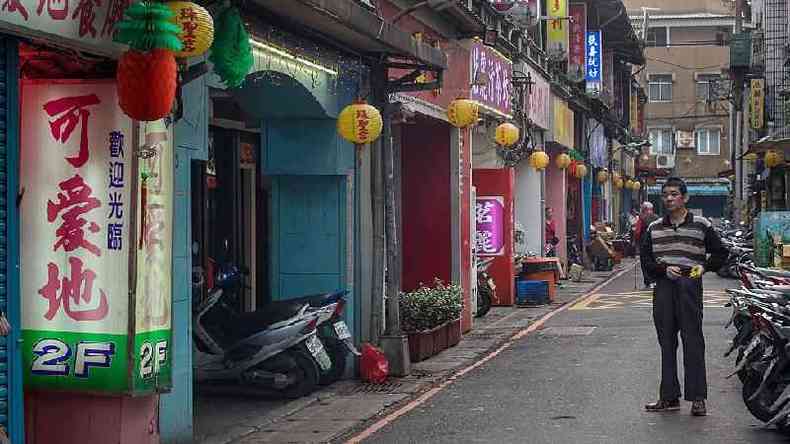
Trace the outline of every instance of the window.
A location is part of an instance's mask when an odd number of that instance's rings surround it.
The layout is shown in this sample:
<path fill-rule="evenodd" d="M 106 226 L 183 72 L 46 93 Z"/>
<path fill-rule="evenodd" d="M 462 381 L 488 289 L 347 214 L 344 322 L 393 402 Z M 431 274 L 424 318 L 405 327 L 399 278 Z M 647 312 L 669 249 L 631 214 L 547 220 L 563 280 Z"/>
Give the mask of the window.
<path fill-rule="evenodd" d="M 672 100 L 672 74 L 651 74 L 648 79 L 649 93 L 649 100 L 652 102 L 668 102 Z"/>
<path fill-rule="evenodd" d="M 666 27 L 652 27 L 648 29 L 646 41 L 647 46 L 659 47 L 662 46 L 668 46 L 668 33 Z"/>
<path fill-rule="evenodd" d="M 651 155 L 668 154 L 674 154 L 674 147 L 672 141 L 672 128 L 655 128 L 649 130 L 650 152 Z"/>
<path fill-rule="evenodd" d="M 698 74 L 696 77 L 696 96 L 698 101 L 704 101 L 715 100 L 718 95 L 719 83 L 721 76 L 718 74 Z"/>
<path fill-rule="evenodd" d="M 704 128 L 696 130 L 696 138 L 697 154 L 702 155 L 720 155 L 720 140 L 721 130 L 717 128 Z"/>

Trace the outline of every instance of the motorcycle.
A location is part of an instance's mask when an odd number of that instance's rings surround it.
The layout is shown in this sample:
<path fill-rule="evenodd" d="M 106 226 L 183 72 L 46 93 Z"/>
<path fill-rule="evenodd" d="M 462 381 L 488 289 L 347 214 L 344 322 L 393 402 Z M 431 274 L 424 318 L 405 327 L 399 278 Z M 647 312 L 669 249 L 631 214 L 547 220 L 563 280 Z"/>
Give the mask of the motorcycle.
<path fill-rule="evenodd" d="M 494 298 L 496 294 L 496 285 L 493 279 L 488 272 L 488 269 L 493 262 L 494 258 L 490 257 L 485 259 L 480 259 L 478 256 L 477 261 L 477 306 L 476 317 L 483 317 L 489 312 Z"/>
<path fill-rule="evenodd" d="M 196 379 L 200 382 L 232 382 L 251 385 L 274 392 L 286 398 L 297 398 L 312 392 L 321 381 L 322 374 L 332 370 L 332 361 L 317 333 L 318 322 L 333 319 L 336 315 L 337 303 L 312 307 L 308 301 L 285 301 L 268 304 L 257 312 L 239 313 L 233 307 L 239 307 L 234 299 L 242 282 L 242 272 L 234 265 L 224 264 L 218 269 L 215 285 L 206 299 L 195 304 L 193 319 L 193 333 L 196 347 L 195 358 Z M 331 300 L 338 295 L 326 295 L 325 300 Z"/>

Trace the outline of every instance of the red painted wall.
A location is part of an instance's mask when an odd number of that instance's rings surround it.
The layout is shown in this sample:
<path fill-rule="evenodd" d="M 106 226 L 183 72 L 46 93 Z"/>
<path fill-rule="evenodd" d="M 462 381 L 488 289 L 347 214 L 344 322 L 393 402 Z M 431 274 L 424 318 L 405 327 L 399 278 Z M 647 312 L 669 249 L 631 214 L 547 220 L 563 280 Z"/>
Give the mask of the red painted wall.
<path fill-rule="evenodd" d="M 402 285 L 403 291 L 409 291 L 418 287 L 420 283 L 431 284 L 436 277 L 448 283 L 451 278 L 451 225 L 450 137 L 448 125 L 430 118 L 419 118 L 417 124 L 403 125 L 401 131 L 402 159 Z"/>
<path fill-rule="evenodd" d="M 477 196 L 503 196 L 505 207 L 505 224 L 504 228 L 505 236 L 505 251 L 503 256 L 497 256 L 489 269 L 497 287 L 496 292 L 496 300 L 492 302 L 496 305 L 513 305 L 515 301 L 514 295 L 515 275 L 513 261 L 514 193 L 515 173 L 513 168 L 503 168 L 501 169 L 473 169 L 473 182 L 476 189 Z"/>
<path fill-rule="evenodd" d="M 141 397 L 114 397 L 52 392 L 25 393 L 25 431 L 27 444 L 83 444 L 87 442 L 115 444 L 159 444 L 158 395 Z"/>

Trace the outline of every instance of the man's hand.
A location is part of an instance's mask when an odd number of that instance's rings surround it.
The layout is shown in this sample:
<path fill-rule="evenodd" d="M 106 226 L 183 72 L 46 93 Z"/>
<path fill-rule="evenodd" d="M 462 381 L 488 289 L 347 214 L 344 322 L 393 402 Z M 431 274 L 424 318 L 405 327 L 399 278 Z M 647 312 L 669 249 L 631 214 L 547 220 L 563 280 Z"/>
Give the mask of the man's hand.
<path fill-rule="evenodd" d="M 690 275 L 689 277 L 693 279 L 701 278 L 705 271 L 704 267 L 700 265 L 695 265 L 691 270 Z"/>
<path fill-rule="evenodd" d="M 669 279 L 674 281 L 678 279 L 682 276 L 682 272 L 679 266 L 668 266 L 666 270 L 666 274 Z"/>

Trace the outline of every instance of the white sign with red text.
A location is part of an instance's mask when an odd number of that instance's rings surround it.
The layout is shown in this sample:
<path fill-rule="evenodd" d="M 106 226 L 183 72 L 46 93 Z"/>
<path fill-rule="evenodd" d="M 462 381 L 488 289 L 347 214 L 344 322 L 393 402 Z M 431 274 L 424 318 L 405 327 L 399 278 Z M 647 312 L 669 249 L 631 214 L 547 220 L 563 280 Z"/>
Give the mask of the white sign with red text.
<path fill-rule="evenodd" d="M 129 326 L 129 292 L 130 230 L 134 226 L 131 205 L 133 156 L 132 121 L 118 108 L 115 82 L 109 81 L 61 83 L 63 82 L 24 82 L 22 91 L 20 185 L 21 245 L 23 324 L 28 382 L 37 387 L 59 388 L 68 381 L 78 384 L 67 388 L 106 391 L 124 391 L 127 339 Z"/>

